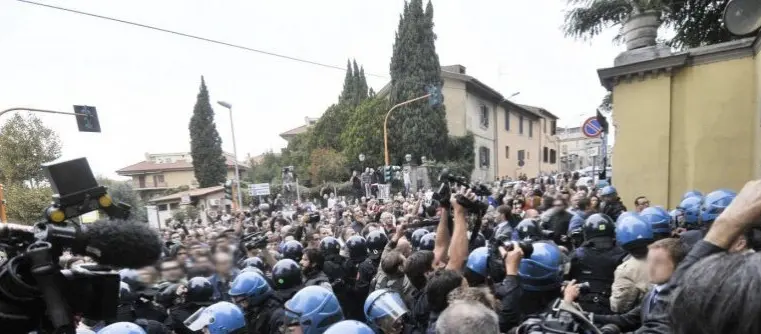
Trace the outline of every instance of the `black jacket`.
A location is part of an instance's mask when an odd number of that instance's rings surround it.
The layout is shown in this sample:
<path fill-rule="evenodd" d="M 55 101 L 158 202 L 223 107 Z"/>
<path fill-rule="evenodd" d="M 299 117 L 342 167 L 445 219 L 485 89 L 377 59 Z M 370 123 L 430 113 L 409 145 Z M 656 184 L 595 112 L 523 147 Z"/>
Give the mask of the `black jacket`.
<path fill-rule="evenodd" d="M 163 323 L 177 334 L 190 334 L 201 333 L 201 331 L 191 331 L 184 325 L 184 321 L 192 315 L 199 309 L 204 306 L 194 303 L 184 303 L 171 308 L 170 308 L 168 317 Z"/>

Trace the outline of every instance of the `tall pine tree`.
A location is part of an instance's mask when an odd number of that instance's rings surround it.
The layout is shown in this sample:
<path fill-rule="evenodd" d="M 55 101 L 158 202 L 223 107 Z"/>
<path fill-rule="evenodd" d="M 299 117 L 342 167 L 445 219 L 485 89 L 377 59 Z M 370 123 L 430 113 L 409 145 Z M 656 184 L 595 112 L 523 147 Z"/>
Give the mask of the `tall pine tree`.
<path fill-rule="evenodd" d="M 354 88 L 355 90 L 354 77 L 352 67 L 351 60 L 347 60 L 347 66 L 345 78 L 342 91 L 339 97 L 339 103 L 348 103 L 353 100 L 353 96 L 355 95 Z"/>
<path fill-rule="evenodd" d="M 422 0 L 412 0 L 405 5 L 396 35 L 390 67 L 392 87 L 390 97 L 392 105 L 412 99 L 426 94 L 427 85 L 441 86 L 440 66 L 435 47 L 436 36 L 433 30 L 433 6 L 429 1 L 424 12 Z M 447 156 L 448 133 L 445 110 L 443 105 L 431 107 L 424 101 L 420 101 L 394 111 L 390 119 L 389 131 L 390 153 L 394 162 L 400 162 L 405 154 L 412 154 L 413 158 L 419 161 L 422 156 L 439 160 L 445 160 Z"/>
<path fill-rule="evenodd" d="M 223 154 L 221 145 L 222 141 L 215 124 L 214 119 L 214 113 L 209 100 L 209 94 L 203 77 L 202 76 L 200 89 L 191 119 L 189 124 L 191 148 L 191 153 L 193 164 L 195 177 L 201 188 L 216 186 L 225 182 L 227 173 L 226 160 Z"/>

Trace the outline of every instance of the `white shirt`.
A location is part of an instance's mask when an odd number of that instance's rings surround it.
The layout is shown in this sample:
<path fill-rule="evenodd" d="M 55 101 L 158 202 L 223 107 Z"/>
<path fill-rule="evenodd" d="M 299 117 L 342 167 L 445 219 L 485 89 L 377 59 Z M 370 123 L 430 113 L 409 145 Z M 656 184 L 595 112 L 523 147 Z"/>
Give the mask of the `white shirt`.
<path fill-rule="evenodd" d="M 336 205 L 336 199 L 334 198 L 329 198 L 327 202 L 327 206 L 330 210 L 331 209 Z"/>

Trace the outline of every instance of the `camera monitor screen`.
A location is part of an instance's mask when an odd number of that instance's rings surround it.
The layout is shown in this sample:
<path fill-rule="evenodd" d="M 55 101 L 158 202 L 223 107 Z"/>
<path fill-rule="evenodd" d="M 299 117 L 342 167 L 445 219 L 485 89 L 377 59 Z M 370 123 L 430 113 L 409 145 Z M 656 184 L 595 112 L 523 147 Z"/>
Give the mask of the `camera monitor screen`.
<path fill-rule="evenodd" d="M 94 188 L 98 186 L 97 182 L 94 177 L 86 158 L 78 158 L 72 160 L 43 164 L 42 167 L 45 174 L 50 182 L 53 191 L 61 197 L 87 190 Z"/>

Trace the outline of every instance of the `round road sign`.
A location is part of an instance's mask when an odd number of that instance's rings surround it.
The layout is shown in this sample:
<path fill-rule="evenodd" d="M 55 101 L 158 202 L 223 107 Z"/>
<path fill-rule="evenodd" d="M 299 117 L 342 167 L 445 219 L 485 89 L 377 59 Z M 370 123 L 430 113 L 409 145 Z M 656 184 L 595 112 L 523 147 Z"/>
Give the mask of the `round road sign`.
<path fill-rule="evenodd" d="M 599 137 L 602 133 L 602 127 L 598 121 L 596 117 L 591 117 L 584 121 L 582 128 L 582 133 L 587 137 L 594 138 Z"/>

